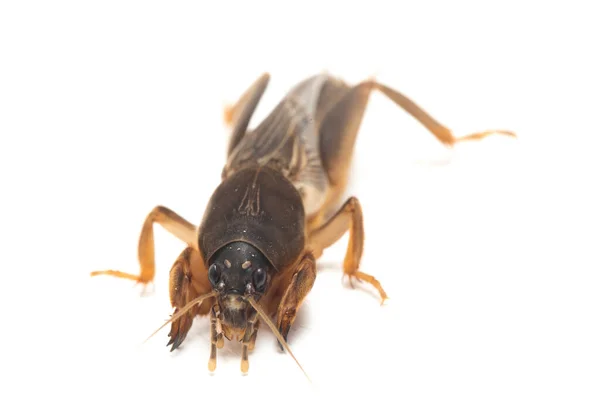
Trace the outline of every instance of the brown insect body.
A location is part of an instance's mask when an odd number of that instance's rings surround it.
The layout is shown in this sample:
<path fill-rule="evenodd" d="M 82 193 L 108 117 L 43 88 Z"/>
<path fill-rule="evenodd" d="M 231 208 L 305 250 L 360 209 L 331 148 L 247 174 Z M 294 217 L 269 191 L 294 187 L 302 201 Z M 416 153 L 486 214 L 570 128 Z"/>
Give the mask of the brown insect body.
<path fill-rule="evenodd" d="M 280 172 L 267 167 L 254 167 L 240 170 L 225 179 L 217 188 L 208 203 L 207 210 L 199 228 L 199 247 L 204 260 L 210 260 L 214 253 L 229 243 L 241 241 L 257 246 L 271 263 L 275 270 L 279 270 L 296 260 L 305 247 L 305 216 L 301 198 L 294 186 Z"/>
<path fill-rule="evenodd" d="M 210 314 L 211 334 L 211 352 L 208 369 L 216 368 L 216 349 L 223 346 L 223 337 L 242 341 L 242 371 L 248 371 L 248 351 L 254 347 L 260 316 L 274 331 L 282 345 L 289 351 L 285 340 L 299 308 L 312 287 L 316 276 L 316 261 L 325 250 L 349 231 L 349 241 L 342 271 L 352 279 L 368 282 L 379 292 L 383 302 L 387 296 L 381 285 L 374 277 L 359 270 L 364 238 L 362 211 L 358 199 L 351 197 L 340 206 L 341 197 L 346 187 L 354 145 L 370 93 L 377 89 L 418 120 L 442 143 L 449 146 L 464 140 L 480 139 L 492 133 L 513 134 L 505 131 L 486 131 L 458 138 L 402 94 L 375 81 L 367 81 L 351 86 L 326 74 L 315 75 L 297 84 L 255 129 L 248 130 L 250 120 L 269 80 L 269 74 L 264 74 L 255 81 L 234 106 L 226 110 L 226 120 L 232 129 L 222 180 L 209 201 L 199 228 L 167 208 L 158 206 L 148 215 L 141 232 L 139 245 L 140 275 L 109 270 L 93 272 L 92 275 L 111 275 L 148 283 L 155 278 L 153 224 L 157 222 L 188 245 L 170 269 L 170 298 L 176 314 L 166 323 L 171 323 L 170 340 L 171 350 L 176 349 L 184 340 L 195 316 Z"/>
<path fill-rule="evenodd" d="M 257 289 L 252 273 L 257 267 L 266 272 L 265 290 L 269 283 L 300 257 L 305 248 L 304 211 L 301 197 L 293 185 L 278 171 L 269 167 L 248 167 L 236 172 L 223 180 L 209 201 L 206 212 L 199 229 L 199 249 L 205 264 L 218 269 L 220 277 L 211 284 L 220 292 L 216 299 L 223 316 L 221 327 L 225 336 L 231 340 L 233 336 L 243 337 L 253 310 L 243 299 L 243 295 L 253 295 L 258 302 L 265 291 Z M 218 286 L 222 281 L 222 289 Z"/>

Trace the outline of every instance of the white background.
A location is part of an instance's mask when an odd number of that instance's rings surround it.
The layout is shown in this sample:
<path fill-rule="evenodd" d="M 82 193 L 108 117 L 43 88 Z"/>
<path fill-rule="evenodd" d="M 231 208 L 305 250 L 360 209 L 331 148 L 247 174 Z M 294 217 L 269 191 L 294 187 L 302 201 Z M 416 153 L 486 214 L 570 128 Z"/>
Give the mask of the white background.
<path fill-rule="evenodd" d="M 600 394 L 600 246 L 598 196 L 599 28 L 593 2 L 427 2 L 361 3 L 289 2 L 170 2 L 122 1 L 56 2 L 4 1 L 0 6 L 0 164 L 2 219 L 0 226 L 1 351 L 3 399 L 77 395 L 81 399 L 134 398 L 236 399 L 336 394 L 409 399 L 597 399 Z M 142 346 L 143 340 L 169 316 L 168 271 L 183 245 L 160 228 L 156 228 L 157 276 L 154 294 L 143 298 L 130 281 L 88 277 L 91 270 L 112 268 L 137 273 L 137 240 L 144 217 L 155 205 L 164 204 L 197 224 L 220 176 L 228 131 L 222 122 L 222 106 L 233 101 L 264 70 L 273 75 L 253 125 L 299 80 L 324 69 L 353 83 L 372 76 L 405 93 L 458 135 L 491 128 L 515 130 L 519 140 L 498 137 L 445 149 L 421 126 L 378 93 L 373 95 L 358 140 L 351 193 L 361 198 L 365 216 L 366 240 L 362 269 L 380 279 L 392 299 L 382 308 L 370 287 L 352 291 L 340 280 L 346 237 L 325 253 L 319 264 L 319 275 L 290 336 L 291 347 L 313 380 L 310 386 L 290 358 L 276 350 L 274 336 L 262 328 L 246 377 L 239 372 L 240 348 L 231 342 L 219 353 L 217 371 L 211 376 L 207 370 L 209 351 L 207 319 L 198 319 L 178 352 L 168 352 L 166 329 Z"/>

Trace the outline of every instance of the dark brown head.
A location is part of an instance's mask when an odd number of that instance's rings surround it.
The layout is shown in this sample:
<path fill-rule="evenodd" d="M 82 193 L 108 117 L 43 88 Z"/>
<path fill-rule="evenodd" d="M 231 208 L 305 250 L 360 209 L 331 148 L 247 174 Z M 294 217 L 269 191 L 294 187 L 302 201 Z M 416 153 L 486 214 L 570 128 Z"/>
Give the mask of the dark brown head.
<path fill-rule="evenodd" d="M 248 319 L 254 311 L 252 307 L 248 302 L 248 297 L 252 297 L 257 302 L 266 291 L 270 282 L 270 273 L 273 268 L 265 256 L 254 246 L 246 242 L 239 241 L 225 245 L 214 254 L 209 261 L 208 276 L 213 289 L 217 292 L 217 301 L 222 314 L 223 323 L 236 331 L 242 331 L 246 329 Z"/>

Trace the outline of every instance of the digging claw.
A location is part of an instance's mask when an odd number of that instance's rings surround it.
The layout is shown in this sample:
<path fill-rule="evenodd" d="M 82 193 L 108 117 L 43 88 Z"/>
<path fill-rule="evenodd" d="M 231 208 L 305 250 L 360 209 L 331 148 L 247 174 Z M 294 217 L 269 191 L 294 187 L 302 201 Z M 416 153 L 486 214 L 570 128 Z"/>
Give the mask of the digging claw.
<path fill-rule="evenodd" d="M 287 338 L 289 331 L 290 327 L 288 327 L 284 332 L 280 332 L 282 336 L 286 343 L 288 342 Z M 284 349 L 282 344 L 277 339 L 277 344 L 281 352 L 284 352 Z"/>
<path fill-rule="evenodd" d="M 172 343 L 172 348 L 171 346 L 170 352 L 174 351 L 175 350 L 180 346 L 183 341 L 185 337 L 184 335 L 177 335 L 175 339 L 176 340 L 171 339 L 170 343 Z"/>

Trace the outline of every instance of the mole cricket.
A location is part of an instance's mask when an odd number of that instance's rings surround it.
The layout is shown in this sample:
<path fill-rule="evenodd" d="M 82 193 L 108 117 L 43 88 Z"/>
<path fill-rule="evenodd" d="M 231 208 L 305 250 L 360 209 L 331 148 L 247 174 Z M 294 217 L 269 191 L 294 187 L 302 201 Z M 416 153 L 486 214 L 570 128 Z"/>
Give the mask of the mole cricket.
<path fill-rule="evenodd" d="M 249 368 L 248 353 L 254 348 L 260 321 L 264 321 L 274 333 L 280 345 L 296 360 L 286 343 L 288 334 L 303 301 L 312 289 L 317 274 L 316 262 L 325 249 L 333 245 L 348 231 L 349 236 L 342 272 L 352 280 L 371 284 L 378 292 L 382 302 L 388 297 L 380 282 L 373 276 L 359 269 L 364 242 L 363 216 L 360 203 L 356 197 L 342 198 L 347 185 L 354 147 L 370 94 L 376 89 L 417 120 L 444 145 L 452 146 L 459 142 L 480 139 L 495 133 L 516 136 L 510 131 L 485 131 L 458 137 L 403 94 L 374 80 L 365 80 L 353 86 L 327 73 L 317 74 L 297 83 L 254 129 L 249 130 L 249 122 L 270 80 L 267 72 L 256 79 L 235 104 L 225 109 L 225 120 L 230 130 L 226 162 L 222 171 L 221 181 L 209 200 L 203 217 L 198 227 L 165 206 L 157 206 L 148 215 L 142 227 L 138 249 L 139 275 L 114 270 L 94 271 L 91 276 L 108 275 L 148 284 L 154 280 L 155 270 L 153 226 L 156 222 L 187 245 L 171 267 L 169 281 L 170 301 L 175 313 L 161 327 L 171 324 L 168 344 L 173 352 L 184 341 L 195 316 L 210 316 L 210 354 L 208 365 L 210 372 L 216 369 L 217 350 L 224 346 L 224 339 L 242 342 L 241 371 L 246 374 Z"/>

